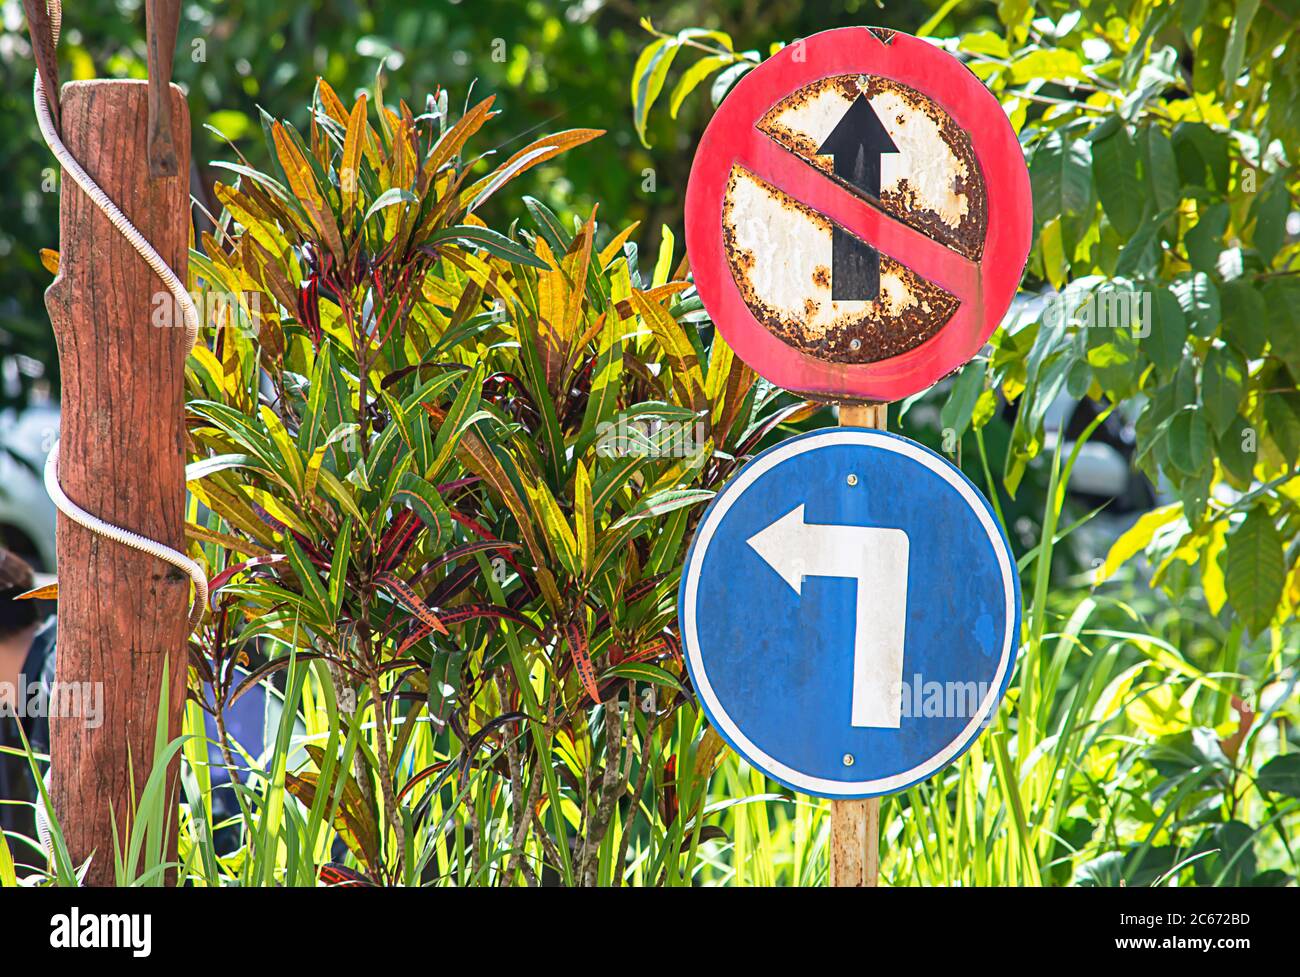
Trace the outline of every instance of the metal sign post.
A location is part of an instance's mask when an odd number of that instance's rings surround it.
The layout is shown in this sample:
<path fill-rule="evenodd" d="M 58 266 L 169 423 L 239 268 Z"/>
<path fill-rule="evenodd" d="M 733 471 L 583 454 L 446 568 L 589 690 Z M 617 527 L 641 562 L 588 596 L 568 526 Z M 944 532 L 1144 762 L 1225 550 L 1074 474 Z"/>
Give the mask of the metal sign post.
<path fill-rule="evenodd" d="M 875 887 L 878 883 L 879 865 L 880 797 L 830 801 L 831 814 L 828 859 L 828 882 L 833 887 Z M 839 409 L 840 426 L 888 430 L 888 404 L 842 404 Z"/>

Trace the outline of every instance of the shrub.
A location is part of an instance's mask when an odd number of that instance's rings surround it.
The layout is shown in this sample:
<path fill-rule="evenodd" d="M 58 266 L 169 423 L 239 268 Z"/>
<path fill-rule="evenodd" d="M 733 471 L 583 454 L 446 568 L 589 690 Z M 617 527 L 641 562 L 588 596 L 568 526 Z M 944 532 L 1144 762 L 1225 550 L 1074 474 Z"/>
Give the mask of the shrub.
<path fill-rule="evenodd" d="M 307 867 L 274 869 L 287 881 L 310 882 L 330 824 L 349 851 L 348 866 L 372 881 L 560 879 L 589 884 L 621 879 L 633 823 L 644 814 L 656 879 L 680 878 L 699 841 L 703 787 L 721 749 L 690 706 L 676 634 L 676 593 L 684 543 L 700 504 L 769 431 L 809 409 L 759 382 L 717 337 L 709 345 L 668 233 L 652 270 L 642 270 L 630 226 L 599 247 L 596 214 L 571 228 L 530 198 L 531 228 L 495 232 L 479 216 L 484 204 L 525 169 L 601 135 L 581 128 L 539 139 L 488 172 L 469 147 L 493 114 L 488 98 L 452 120 L 445 91 L 428 99 L 421 114 L 362 95 L 350 110 L 321 82 L 305 138 L 286 122 L 263 119 L 277 167 L 262 173 L 241 162 L 224 165 L 234 180 L 215 189 L 226 210 L 192 261 L 213 326 L 189 371 L 190 488 L 201 503 L 189 531 L 213 573 L 212 610 L 192 644 L 197 701 L 217 717 L 253 683 L 283 669 L 320 739 L 283 784 L 304 805 L 317 834 L 301 842 Z M 257 832 L 249 805 L 268 804 L 277 784 L 256 774 L 257 790 L 242 790 L 245 845 Z M 239 766 L 221 723 L 226 764 Z"/>

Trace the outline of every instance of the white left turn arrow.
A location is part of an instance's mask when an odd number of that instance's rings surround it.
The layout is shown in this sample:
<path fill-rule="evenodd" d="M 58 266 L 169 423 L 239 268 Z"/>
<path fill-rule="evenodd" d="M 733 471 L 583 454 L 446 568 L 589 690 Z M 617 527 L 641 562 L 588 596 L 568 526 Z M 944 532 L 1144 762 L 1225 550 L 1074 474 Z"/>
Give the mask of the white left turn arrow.
<path fill-rule="evenodd" d="M 805 576 L 849 578 L 856 581 L 852 702 L 851 724 L 856 727 L 899 728 L 901 724 L 901 705 L 909 549 L 908 535 L 899 529 L 806 523 L 802 503 L 747 540 L 748 545 L 800 596 Z"/>

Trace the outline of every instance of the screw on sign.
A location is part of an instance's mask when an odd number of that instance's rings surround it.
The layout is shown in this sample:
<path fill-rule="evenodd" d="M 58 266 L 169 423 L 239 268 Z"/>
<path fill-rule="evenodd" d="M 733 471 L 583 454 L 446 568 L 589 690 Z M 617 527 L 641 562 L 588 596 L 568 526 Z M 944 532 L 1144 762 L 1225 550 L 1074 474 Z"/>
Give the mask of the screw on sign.
<path fill-rule="evenodd" d="M 848 27 L 815 35 L 788 47 L 747 75 L 726 98 L 701 139 L 692 168 L 686 202 L 687 243 L 699 296 L 735 353 L 774 384 L 822 399 L 889 403 L 923 390 L 970 360 L 997 327 L 1021 280 L 1031 241 L 1032 217 L 1028 174 L 1016 135 L 996 99 L 962 63 L 941 49 L 907 34 Z"/>

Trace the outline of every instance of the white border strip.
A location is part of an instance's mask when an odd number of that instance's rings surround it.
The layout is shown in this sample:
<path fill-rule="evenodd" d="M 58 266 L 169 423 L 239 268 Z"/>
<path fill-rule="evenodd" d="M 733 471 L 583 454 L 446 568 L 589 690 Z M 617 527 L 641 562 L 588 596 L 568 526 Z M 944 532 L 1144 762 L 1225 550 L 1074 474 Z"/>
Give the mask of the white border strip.
<path fill-rule="evenodd" d="M 977 736 L 985 719 L 996 708 L 1015 652 L 1019 595 L 1010 550 L 984 499 L 957 470 L 918 444 L 900 437 L 864 429 L 838 428 L 790 439 L 755 458 L 717 495 L 697 530 L 683 579 L 682 608 L 682 633 L 692 680 L 710 717 L 739 752 L 752 763 L 778 779 L 807 792 L 832 797 L 859 797 L 894 792 L 926 778 L 964 751 Z M 998 560 L 1005 593 L 1003 646 L 996 676 L 978 710 L 964 729 L 937 754 L 907 770 L 887 777 L 861 781 L 839 781 L 809 775 L 783 764 L 756 746 L 730 717 L 714 692 L 705 668 L 697 631 L 698 578 L 710 543 L 726 514 L 747 488 L 775 466 L 791 458 L 828 446 L 855 445 L 882 449 L 914 460 L 947 482 L 975 512 L 985 530 Z"/>

